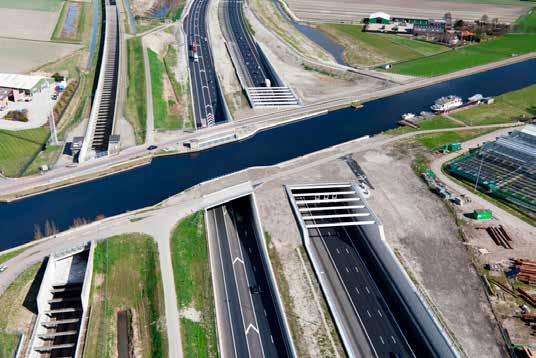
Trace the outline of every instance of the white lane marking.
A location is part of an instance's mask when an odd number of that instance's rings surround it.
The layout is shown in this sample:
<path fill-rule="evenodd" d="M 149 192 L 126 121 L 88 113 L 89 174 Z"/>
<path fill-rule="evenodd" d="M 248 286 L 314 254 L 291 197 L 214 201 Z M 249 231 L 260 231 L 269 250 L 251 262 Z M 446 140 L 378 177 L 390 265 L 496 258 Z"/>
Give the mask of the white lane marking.
<path fill-rule="evenodd" d="M 355 289 L 358 295 L 359 293 L 360 295 L 360 292 L 358 288 L 356 286 Z"/>
<path fill-rule="evenodd" d="M 369 310 L 367 310 L 367 313 L 370 319 L 372 316 Z"/>
<path fill-rule="evenodd" d="M 237 261 L 243 264 L 244 266 L 244 264 L 243 260 L 238 257 L 236 257 L 233 261 L 233 266 Z"/>
<path fill-rule="evenodd" d="M 368 286 L 365 286 L 365 288 L 368 294 L 370 294 L 370 290 L 369 290 Z"/>
<path fill-rule="evenodd" d="M 380 317 L 384 317 L 383 316 L 380 310 L 378 309 L 377 311 L 380 316 Z"/>
<path fill-rule="evenodd" d="M 338 254 L 340 254 L 340 252 L 338 248 L 336 248 L 337 255 Z"/>
<path fill-rule="evenodd" d="M 346 266 L 345 268 L 346 272 L 349 273 L 350 272 L 348 268 Z"/>
<path fill-rule="evenodd" d="M 350 254 L 349 250 L 347 249 L 349 248 L 344 249 L 346 250 L 347 254 Z"/>
<path fill-rule="evenodd" d="M 394 337 L 395 336 L 391 336 L 392 339 L 395 345 L 397 343 Z"/>
<path fill-rule="evenodd" d="M 385 343 L 382 336 L 379 336 L 380 340 L 381 340 L 382 344 L 386 344 Z"/>
<path fill-rule="evenodd" d="M 246 330 L 246 335 L 248 335 L 251 328 L 252 329 L 259 335 L 259 331 L 258 330 L 253 324 L 249 324 L 249 325 Z"/>
<path fill-rule="evenodd" d="M 270 334 L 271 342 L 274 343 L 273 336 L 271 335 Z"/>
<path fill-rule="evenodd" d="M 359 268 L 358 270 L 357 266 L 354 266 L 355 271 L 358 273 L 359 273 Z"/>

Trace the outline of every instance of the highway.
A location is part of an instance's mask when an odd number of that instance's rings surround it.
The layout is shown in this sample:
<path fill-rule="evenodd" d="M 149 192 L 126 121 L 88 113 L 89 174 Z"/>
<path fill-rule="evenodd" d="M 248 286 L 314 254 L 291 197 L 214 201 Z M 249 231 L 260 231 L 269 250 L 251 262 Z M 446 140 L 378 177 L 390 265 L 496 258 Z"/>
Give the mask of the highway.
<path fill-rule="evenodd" d="M 338 226 L 346 215 L 360 215 L 363 211 L 351 211 L 355 209 L 323 210 L 323 204 L 316 204 L 312 203 L 302 208 L 306 225 L 314 226 L 320 223 L 311 217 L 331 217 L 332 226 L 320 227 L 308 227 L 308 234 L 319 255 L 324 258 L 325 271 L 334 270 L 335 274 L 326 273 L 337 295 L 346 297 L 338 297 L 339 304 L 347 304 L 345 308 L 340 308 L 346 317 L 356 342 L 363 340 L 361 331 L 352 324 L 348 314 L 353 314 L 363 330 L 373 355 L 380 357 L 395 355 L 403 357 L 410 357 L 415 356 L 403 332 L 376 282 L 380 277 L 373 277 L 362 256 L 364 251 L 356 247 L 356 243 L 365 240 L 357 226 Z M 363 352 L 363 342 L 355 344 L 364 356 L 368 355 Z"/>
<path fill-rule="evenodd" d="M 266 84 L 266 79 L 270 80 L 272 86 L 280 86 L 271 70 L 264 62 L 259 49 L 254 39 L 246 27 L 246 22 L 241 5 L 245 2 L 241 0 L 228 0 L 223 2 L 225 24 L 228 30 L 231 42 L 235 44 L 238 51 L 237 52 L 240 57 L 240 61 L 242 65 L 243 72 L 246 76 L 247 85 L 250 87 L 264 87 Z"/>
<path fill-rule="evenodd" d="M 292 357 L 290 346 L 282 322 L 282 313 L 278 310 L 274 293 L 254 230 L 249 199 L 245 197 L 207 211 L 209 245 L 211 253 L 211 261 L 218 326 L 220 350 L 225 357 Z"/>
<path fill-rule="evenodd" d="M 212 126 L 216 123 L 223 122 L 227 120 L 224 108 L 224 102 L 219 86 L 212 53 L 210 46 L 207 25 L 207 11 L 209 0 L 194 0 L 191 6 L 189 13 L 184 22 L 184 28 L 187 39 L 190 80 L 196 129 L 199 129 Z M 196 45 L 198 58 L 194 60 L 193 48 L 194 42 Z"/>

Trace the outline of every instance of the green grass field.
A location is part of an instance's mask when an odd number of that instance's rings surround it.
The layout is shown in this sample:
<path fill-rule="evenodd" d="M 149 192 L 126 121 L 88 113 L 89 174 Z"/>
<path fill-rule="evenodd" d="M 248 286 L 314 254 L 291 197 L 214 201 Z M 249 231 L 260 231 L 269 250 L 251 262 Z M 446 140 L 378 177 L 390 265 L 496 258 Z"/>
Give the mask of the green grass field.
<path fill-rule="evenodd" d="M 200 211 L 180 221 L 173 233 L 170 244 L 171 248 L 175 283 L 179 310 L 192 309 L 199 313 L 199 322 L 184 318 L 181 320 L 182 326 L 181 333 L 183 338 L 184 356 L 189 357 L 217 357 L 217 344 L 216 340 L 214 302 L 212 290 L 212 284 L 203 212 Z"/>
<path fill-rule="evenodd" d="M 396 73 L 415 76 L 422 76 L 431 77 L 441 75 L 476 66 L 490 63 L 505 59 L 515 55 L 520 55 L 531 52 L 536 51 L 536 35 L 523 35 L 509 34 L 502 37 L 478 44 L 469 46 L 459 49 L 450 51 L 434 56 L 398 64 L 393 66 L 392 71 Z"/>
<path fill-rule="evenodd" d="M 516 32 L 525 33 L 536 33 L 536 6 L 535 8 L 531 10 L 525 15 L 519 18 L 514 27 L 514 28 Z"/>
<path fill-rule="evenodd" d="M 508 93 L 497 97 L 492 105 L 482 105 L 454 113 L 452 116 L 464 122 L 469 125 L 481 125 L 505 123 L 514 122 L 520 119 L 528 119 L 536 116 L 536 84 L 526 88 Z"/>
<path fill-rule="evenodd" d="M 32 288 L 35 289 L 30 292 L 31 284 L 35 278 L 41 265 L 40 263 L 34 265 L 22 273 L 6 290 L 0 298 L 0 357 L 13 357 L 16 350 L 21 333 L 30 333 L 25 330 L 30 326 L 33 314 L 28 308 L 23 305 L 26 299 L 29 307 L 35 308 L 35 298 L 37 294 L 37 287 Z"/>
<path fill-rule="evenodd" d="M 9 177 L 13 177 L 21 175 L 28 166 L 43 148 L 49 137 L 49 130 L 46 128 L 39 128 L 30 130 L 14 131 L 0 130 L 0 170 L 2 174 Z"/>
<path fill-rule="evenodd" d="M 345 47 L 344 58 L 351 65 L 377 65 L 383 63 L 405 61 L 415 59 L 436 54 L 449 50 L 445 46 L 424 42 L 401 36 L 389 34 L 380 34 L 363 32 L 363 25 L 330 24 L 323 24 L 318 27 L 334 40 Z"/>
<path fill-rule="evenodd" d="M 172 117 L 168 121 L 168 129 L 193 128 L 193 122 L 188 116 L 183 113 L 188 113 L 191 103 L 189 96 L 188 87 L 179 83 L 178 82 L 175 76 L 174 69 L 177 64 L 177 51 L 171 46 L 169 46 L 163 59 L 167 75 L 173 88 L 177 103 L 168 107 L 170 112 L 168 116 Z"/>
<path fill-rule="evenodd" d="M 127 234 L 107 239 L 99 243 L 95 250 L 92 295 L 92 307 L 87 342 L 86 357 L 113 357 L 117 355 L 116 328 L 116 315 L 119 310 L 130 309 L 133 313 L 133 330 L 140 341 L 132 343 L 139 348 L 142 357 L 168 357 L 162 281 L 159 265 L 158 250 L 156 242 L 149 236 L 138 234 Z"/>
<path fill-rule="evenodd" d="M 437 133 L 424 134 L 416 136 L 416 141 L 427 149 L 432 150 L 437 149 L 441 147 L 446 144 L 459 142 L 463 142 L 480 136 L 490 132 L 497 129 L 492 128 L 490 129 L 475 129 L 460 131 L 449 131 Z"/>
<path fill-rule="evenodd" d="M 399 135 L 411 132 L 426 130 L 440 129 L 449 128 L 453 128 L 460 127 L 460 124 L 447 118 L 440 116 L 436 116 L 434 117 L 418 123 L 420 127 L 418 129 L 407 126 L 400 127 L 387 131 L 387 134 L 392 135 Z"/>
<path fill-rule="evenodd" d="M 30 10 L 45 11 L 54 12 L 59 10 L 64 0 L 16 0 L 18 1 L 10 0 L 0 0 L 0 8 L 8 8 L 26 10 Z"/>
<path fill-rule="evenodd" d="M 145 141 L 146 127 L 146 88 L 142 45 L 141 38 L 132 38 L 127 41 L 128 63 L 128 80 L 127 89 L 126 112 L 126 117 L 134 128 L 137 145 Z"/>

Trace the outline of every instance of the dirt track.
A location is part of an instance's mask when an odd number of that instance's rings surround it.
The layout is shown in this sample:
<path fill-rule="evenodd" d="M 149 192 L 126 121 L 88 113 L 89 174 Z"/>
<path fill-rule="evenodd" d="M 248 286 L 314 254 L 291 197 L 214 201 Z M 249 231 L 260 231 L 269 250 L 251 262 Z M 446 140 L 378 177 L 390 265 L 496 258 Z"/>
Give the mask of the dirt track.
<path fill-rule="evenodd" d="M 507 5 L 473 4 L 460 2 L 415 0 L 335 0 L 331 1 L 319 0 L 286 0 L 291 9 L 297 17 L 304 21 L 319 22 L 360 22 L 362 18 L 366 17 L 375 12 L 382 11 L 394 16 L 428 18 L 441 18 L 446 12 L 450 11 L 455 19 L 473 20 L 480 19 L 485 13 L 490 19 L 497 18 L 502 21 L 511 23 L 530 8 L 531 4 Z"/>

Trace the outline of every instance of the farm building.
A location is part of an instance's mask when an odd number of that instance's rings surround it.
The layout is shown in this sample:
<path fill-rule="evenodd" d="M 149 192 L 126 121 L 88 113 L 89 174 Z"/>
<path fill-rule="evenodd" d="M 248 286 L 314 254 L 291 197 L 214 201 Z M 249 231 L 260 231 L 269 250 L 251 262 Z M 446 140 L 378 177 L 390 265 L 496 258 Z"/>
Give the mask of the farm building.
<path fill-rule="evenodd" d="M 23 99 L 27 96 L 31 96 L 37 92 L 40 92 L 44 88 L 48 86 L 48 82 L 46 78 L 42 76 L 35 76 L 15 74 L 0 73 L 0 87 L 8 91 L 9 92 L 8 96 L 11 101 L 18 101 Z"/>
<path fill-rule="evenodd" d="M 8 97 L 10 92 L 8 89 L 0 88 L 0 110 L 4 108 L 7 105 L 8 101 Z"/>
<path fill-rule="evenodd" d="M 505 136 L 499 137 L 496 141 L 487 143 L 483 146 L 449 165 L 449 172 L 456 176 L 472 183 L 491 195 L 515 205 L 533 217 L 536 213 L 536 124 L 529 124 L 521 130 L 516 130 Z"/>
<path fill-rule="evenodd" d="M 378 12 L 371 14 L 368 19 L 368 23 L 373 24 L 390 24 L 391 22 L 391 17 L 387 13 L 381 12 Z"/>
<path fill-rule="evenodd" d="M 401 23 L 405 23 L 417 25 L 427 25 L 430 21 L 429 19 L 413 18 L 407 18 L 397 17 L 393 17 L 392 20 L 394 22 Z"/>

